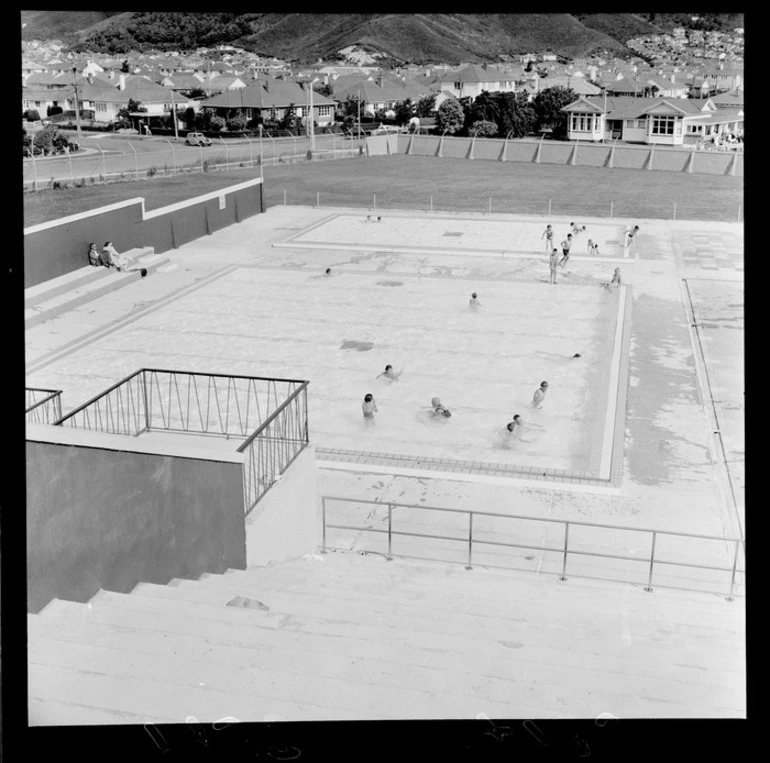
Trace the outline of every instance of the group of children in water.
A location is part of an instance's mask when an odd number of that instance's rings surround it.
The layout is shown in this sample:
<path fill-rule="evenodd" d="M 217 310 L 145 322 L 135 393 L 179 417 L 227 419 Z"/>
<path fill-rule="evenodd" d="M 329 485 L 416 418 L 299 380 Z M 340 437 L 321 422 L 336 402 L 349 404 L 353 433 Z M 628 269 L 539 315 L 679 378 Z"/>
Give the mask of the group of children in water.
<path fill-rule="evenodd" d="M 373 421 L 374 415 L 378 410 L 373 394 L 367 392 L 362 403 L 363 418 L 367 421 Z M 439 397 L 432 397 L 431 406 L 427 409 L 433 417 L 451 418 L 452 412 L 441 402 Z M 515 414 L 510 422 L 506 424 L 506 431 L 512 435 L 518 436 L 524 427 L 524 422 L 520 414 Z M 539 409 L 542 405 L 549 387 L 548 382 L 544 380 L 533 395 L 532 406 Z M 404 370 L 396 372 L 389 363 L 383 372 L 374 378 L 383 377 L 392 381 L 398 381 Z"/>

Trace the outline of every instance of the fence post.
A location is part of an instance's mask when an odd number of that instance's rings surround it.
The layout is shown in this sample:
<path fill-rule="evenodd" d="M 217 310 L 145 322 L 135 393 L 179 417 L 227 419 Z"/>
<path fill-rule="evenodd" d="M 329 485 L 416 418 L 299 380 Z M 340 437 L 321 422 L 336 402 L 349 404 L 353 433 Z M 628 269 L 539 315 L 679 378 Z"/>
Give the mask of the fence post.
<path fill-rule="evenodd" d="M 283 194 L 284 198 L 283 205 L 286 206 L 286 195 L 287 193 L 285 188 Z"/>
<path fill-rule="evenodd" d="M 322 496 L 322 546 L 321 553 L 323 554 L 327 553 L 326 544 L 326 497 Z"/>
<path fill-rule="evenodd" d="M 674 200 L 673 205 L 673 207 L 672 220 L 676 220 L 676 203 Z"/>
<path fill-rule="evenodd" d="M 552 216 L 551 215 L 551 199 L 549 199 L 548 202 L 548 217 Z"/>
<path fill-rule="evenodd" d="M 376 211 L 376 194 L 373 194 L 373 211 Z"/>
<path fill-rule="evenodd" d="M 105 179 L 105 183 L 106 181 L 106 161 L 104 152 L 98 144 L 96 144 L 97 149 L 99 150 L 101 155 L 102 161 L 102 175 Z"/>
<path fill-rule="evenodd" d="M 175 151 L 174 147 L 170 141 L 171 140 L 167 140 L 167 142 L 171 148 L 172 152 L 172 157 L 173 171 L 175 177 L 176 175 L 176 170 Z"/>
<path fill-rule="evenodd" d="M 564 548 L 563 557 L 563 567 L 562 574 L 560 578 L 562 581 L 566 580 L 566 570 L 567 562 L 568 546 L 569 522 L 565 522 L 565 527 Z"/>
<path fill-rule="evenodd" d="M 226 141 L 220 136 L 220 140 L 222 141 L 225 151 L 226 159 L 226 170 L 230 169 L 229 168 L 229 157 L 227 145 Z"/>
<path fill-rule="evenodd" d="M 656 538 L 656 533 L 654 530 L 652 536 L 652 541 L 650 561 L 650 568 L 649 573 L 648 584 L 644 590 L 650 592 L 653 590 L 651 585 L 653 573 L 654 557 Z"/>
<path fill-rule="evenodd" d="M 74 186 L 75 179 L 74 176 L 74 172 L 71 153 L 70 155 L 68 152 L 68 155 L 70 171 L 71 180 Z"/>
<path fill-rule="evenodd" d="M 253 144 L 250 138 L 244 132 L 244 137 L 248 140 L 250 149 L 250 161 L 249 159 L 250 166 L 253 165 Z"/>
<path fill-rule="evenodd" d="M 392 561 L 391 548 L 392 519 L 392 504 L 388 503 L 388 548 L 387 561 Z"/>
<path fill-rule="evenodd" d="M 317 198 L 316 207 L 320 207 L 320 192 L 317 192 Z"/>
<path fill-rule="evenodd" d="M 491 214 L 492 210 L 492 199 L 493 198 L 489 197 L 488 202 L 488 213 Z"/>
<path fill-rule="evenodd" d="M 732 571 L 730 591 L 728 597 L 726 597 L 726 601 L 733 601 L 733 596 L 735 577 L 739 548 L 740 541 L 736 539 L 736 545 L 733 566 Z"/>
<path fill-rule="evenodd" d="M 35 157 L 34 150 L 34 142 L 31 147 L 31 154 L 33 173 L 33 191 L 37 192 L 37 177 Z"/>
<path fill-rule="evenodd" d="M 473 513 L 469 511 L 469 534 L 468 557 L 468 563 L 465 567 L 466 570 L 471 570 L 472 568 L 471 561 L 472 563 L 472 540 L 473 518 Z"/>
<path fill-rule="evenodd" d="M 738 213 L 738 222 L 741 222 L 741 216 L 742 208 L 742 204 L 739 204 Z"/>
<path fill-rule="evenodd" d="M 430 211 L 432 214 L 433 210 L 433 195 L 431 195 L 430 198 Z"/>
<path fill-rule="evenodd" d="M 138 156 L 136 150 L 133 145 L 129 142 L 128 144 L 129 146 L 132 150 L 134 155 L 135 172 L 135 176 L 138 180 L 139 171 L 138 164 Z"/>
<path fill-rule="evenodd" d="M 613 218 L 614 214 L 614 199 L 611 199 L 610 208 L 610 218 Z"/>

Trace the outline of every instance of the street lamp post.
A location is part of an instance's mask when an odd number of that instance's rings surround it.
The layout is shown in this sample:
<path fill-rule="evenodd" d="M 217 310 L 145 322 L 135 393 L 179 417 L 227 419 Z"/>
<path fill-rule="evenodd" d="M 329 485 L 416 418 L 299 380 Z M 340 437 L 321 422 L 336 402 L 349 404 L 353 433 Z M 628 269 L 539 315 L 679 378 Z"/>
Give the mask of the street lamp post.
<path fill-rule="evenodd" d="M 75 104 L 76 118 L 78 142 L 78 149 L 82 148 L 82 140 L 80 116 L 78 93 L 78 88 L 76 79 L 77 73 L 77 65 L 72 67 L 75 98 Z"/>

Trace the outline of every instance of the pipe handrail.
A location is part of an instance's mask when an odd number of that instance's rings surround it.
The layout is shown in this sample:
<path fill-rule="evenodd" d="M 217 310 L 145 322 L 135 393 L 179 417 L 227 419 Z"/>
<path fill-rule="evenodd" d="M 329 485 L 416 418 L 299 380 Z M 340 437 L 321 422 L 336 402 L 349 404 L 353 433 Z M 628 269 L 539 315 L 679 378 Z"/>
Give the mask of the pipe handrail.
<path fill-rule="evenodd" d="M 143 373 L 145 369 L 139 369 L 139 370 L 120 380 L 107 389 L 101 392 L 69 413 L 57 420 L 53 425 L 58 425 L 74 416 L 97 401 L 106 396 L 122 385 Z"/>
<path fill-rule="evenodd" d="M 533 521 L 585 526 L 606 529 L 611 529 L 672 535 L 694 538 L 732 542 L 745 542 L 744 538 L 737 538 L 686 533 L 676 531 L 631 527 L 598 523 L 535 517 L 523 515 L 507 514 L 477 510 L 459 509 L 392 502 L 392 506 L 467 514 L 470 511 L 480 516 L 490 516 L 511 519 L 519 519 Z M 340 501 L 354 503 L 368 503 L 382 505 L 379 501 L 332 496 L 323 496 L 329 500 Z"/>
<path fill-rule="evenodd" d="M 54 399 L 58 396 L 62 394 L 62 390 L 51 390 L 40 388 L 25 388 L 29 391 L 51 393 L 25 409 L 25 414 L 40 406 Z"/>

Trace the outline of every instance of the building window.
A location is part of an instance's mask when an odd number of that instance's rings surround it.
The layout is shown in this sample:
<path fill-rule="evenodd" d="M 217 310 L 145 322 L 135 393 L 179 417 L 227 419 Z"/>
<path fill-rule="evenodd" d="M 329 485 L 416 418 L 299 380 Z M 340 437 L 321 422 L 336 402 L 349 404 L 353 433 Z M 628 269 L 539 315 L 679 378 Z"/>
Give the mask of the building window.
<path fill-rule="evenodd" d="M 331 115 L 332 111 L 332 107 L 330 105 L 318 106 L 318 116 L 327 116 Z"/>
<path fill-rule="evenodd" d="M 106 104 L 107 103 L 101 103 L 97 102 L 96 104 L 95 102 L 95 111 L 106 112 L 107 109 Z"/>
<path fill-rule="evenodd" d="M 703 125 L 699 124 L 693 124 L 691 123 L 687 125 L 687 133 L 702 133 L 703 129 Z"/>
<path fill-rule="evenodd" d="M 674 124 L 676 120 L 676 117 L 670 116 L 653 116 L 652 121 L 652 127 L 651 134 L 656 135 L 674 135 Z"/>
<path fill-rule="evenodd" d="M 459 90 L 461 89 L 461 82 L 457 81 L 458 82 L 454 82 L 454 89 Z"/>
<path fill-rule="evenodd" d="M 572 114 L 572 131 L 579 132 L 586 132 L 592 130 L 592 117 L 584 114 Z"/>

